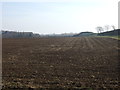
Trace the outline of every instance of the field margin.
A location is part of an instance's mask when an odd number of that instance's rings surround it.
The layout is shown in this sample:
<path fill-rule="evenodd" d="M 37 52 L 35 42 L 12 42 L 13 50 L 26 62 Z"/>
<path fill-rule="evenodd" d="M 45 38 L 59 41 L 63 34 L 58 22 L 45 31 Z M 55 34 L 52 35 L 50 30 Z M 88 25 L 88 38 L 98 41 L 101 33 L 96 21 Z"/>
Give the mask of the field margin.
<path fill-rule="evenodd" d="M 98 37 L 102 37 L 107 38 L 111 38 L 115 39 L 120 40 L 120 36 L 95 36 Z"/>

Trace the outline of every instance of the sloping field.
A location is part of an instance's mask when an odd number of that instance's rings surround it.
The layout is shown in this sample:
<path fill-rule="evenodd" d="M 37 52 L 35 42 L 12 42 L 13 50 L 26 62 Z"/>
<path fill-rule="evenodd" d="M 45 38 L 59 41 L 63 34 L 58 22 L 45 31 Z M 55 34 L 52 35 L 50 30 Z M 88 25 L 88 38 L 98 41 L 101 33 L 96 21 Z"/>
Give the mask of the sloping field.
<path fill-rule="evenodd" d="M 118 84 L 119 82 L 119 76 L 118 72 L 119 68 L 119 64 L 118 51 L 120 51 L 120 49 L 118 46 L 119 41 L 114 39 L 109 38 L 89 37 L 65 37 L 61 38 L 50 38 L 28 39 L 3 39 L 3 88 L 49 88 L 54 89 L 67 88 L 65 89 L 72 88 L 76 89 L 85 88 L 107 88 L 110 90 L 109 88 L 116 88 L 115 90 L 120 87 Z"/>

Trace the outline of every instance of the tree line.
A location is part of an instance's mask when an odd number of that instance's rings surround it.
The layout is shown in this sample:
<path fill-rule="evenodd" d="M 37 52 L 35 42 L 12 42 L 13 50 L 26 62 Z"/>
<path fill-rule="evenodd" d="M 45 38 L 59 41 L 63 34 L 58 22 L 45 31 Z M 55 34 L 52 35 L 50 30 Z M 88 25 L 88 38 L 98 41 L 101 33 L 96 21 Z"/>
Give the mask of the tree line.
<path fill-rule="evenodd" d="M 103 27 L 100 26 L 96 27 L 97 33 L 102 33 L 100 32 L 108 31 L 111 27 L 114 31 L 115 30 L 115 26 L 113 25 L 106 25 Z"/>

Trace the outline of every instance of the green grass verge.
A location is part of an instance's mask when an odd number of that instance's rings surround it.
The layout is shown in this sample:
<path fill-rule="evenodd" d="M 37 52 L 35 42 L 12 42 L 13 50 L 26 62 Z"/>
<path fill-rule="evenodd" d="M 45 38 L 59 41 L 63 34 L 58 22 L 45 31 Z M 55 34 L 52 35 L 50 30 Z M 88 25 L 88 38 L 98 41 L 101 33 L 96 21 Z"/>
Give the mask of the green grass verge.
<path fill-rule="evenodd" d="M 108 38 L 112 38 L 120 40 L 120 36 L 96 36 L 99 37 L 103 37 Z"/>

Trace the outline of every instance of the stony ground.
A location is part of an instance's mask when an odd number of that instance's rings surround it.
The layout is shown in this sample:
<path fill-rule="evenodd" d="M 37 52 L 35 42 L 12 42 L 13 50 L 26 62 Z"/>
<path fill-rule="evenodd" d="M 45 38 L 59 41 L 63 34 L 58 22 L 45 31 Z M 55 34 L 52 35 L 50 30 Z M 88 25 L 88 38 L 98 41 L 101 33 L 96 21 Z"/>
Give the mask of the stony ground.
<path fill-rule="evenodd" d="M 118 72 L 120 68 L 118 55 L 119 55 L 118 51 L 120 51 L 120 49 L 118 46 L 119 41 L 114 39 L 109 38 L 91 37 L 65 37 L 61 38 L 42 38 L 34 39 L 36 38 L 30 39 L 25 38 L 23 39 L 3 39 L 3 52 L 2 50 L 3 56 L 2 64 L 3 72 L 3 89 L 12 88 L 33 88 L 54 89 L 60 89 L 58 88 L 65 89 L 81 89 L 86 88 L 89 90 L 91 90 L 91 88 L 102 88 L 110 90 L 110 88 L 115 88 L 115 90 L 119 88 L 120 88 L 119 84 L 118 86 L 119 80 L 119 76 Z"/>

